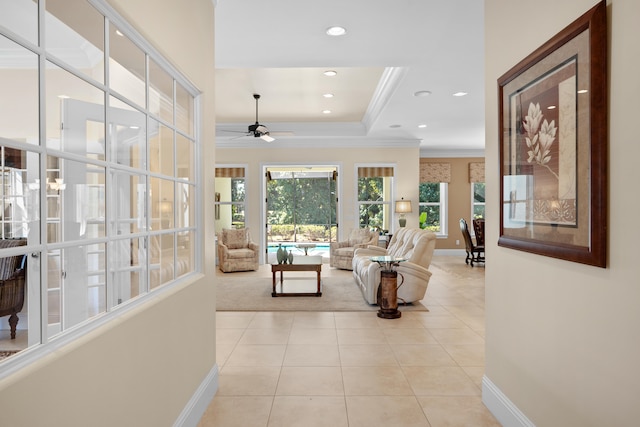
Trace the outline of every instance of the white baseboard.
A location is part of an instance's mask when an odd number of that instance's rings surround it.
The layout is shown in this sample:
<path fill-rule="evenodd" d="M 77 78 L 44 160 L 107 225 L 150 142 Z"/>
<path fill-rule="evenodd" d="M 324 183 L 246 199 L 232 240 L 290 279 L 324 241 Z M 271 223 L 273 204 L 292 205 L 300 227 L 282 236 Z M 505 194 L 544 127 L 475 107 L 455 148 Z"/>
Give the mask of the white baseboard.
<path fill-rule="evenodd" d="M 196 427 L 217 392 L 219 385 L 219 368 L 216 363 L 209 373 L 202 382 L 173 425 L 175 427 Z"/>
<path fill-rule="evenodd" d="M 501 424 L 506 427 L 535 427 L 535 424 L 526 417 L 490 379 L 484 375 L 482 381 L 482 400 L 485 405 Z"/>
<path fill-rule="evenodd" d="M 437 249 L 434 251 L 434 255 L 451 256 L 457 256 L 466 257 L 466 251 L 463 249 Z"/>

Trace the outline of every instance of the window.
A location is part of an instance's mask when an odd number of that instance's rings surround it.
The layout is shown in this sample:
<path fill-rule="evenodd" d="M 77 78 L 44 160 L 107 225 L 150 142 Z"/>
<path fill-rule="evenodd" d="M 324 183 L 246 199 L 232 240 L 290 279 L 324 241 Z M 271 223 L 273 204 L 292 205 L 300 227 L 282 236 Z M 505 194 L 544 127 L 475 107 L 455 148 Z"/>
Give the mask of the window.
<path fill-rule="evenodd" d="M 448 183 L 451 182 L 451 163 L 433 162 L 424 159 L 420 159 L 419 196 L 419 219 L 420 227 L 434 231 L 440 237 L 447 237 L 447 197 Z"/>
<path fill-rule="evenodd" d="M 98 2 L 74 1 L 72 8 L 66 0 L 49 0 L 45 2 L 11 1 L 0 16 L 0 105 L 12 105 L 0 118 L 0 264 L 12 271 L 18 264 L 22 273 L 15 276 L 15 292 L 30 291 L 19 310 L 16 333 L 29 348 L 47 343 L 60 334 L 108 314 L 125 304 L 196 270 L 196 189 L 195 166 L 199 147 L 194 131 L 197 90 L 123 21 Z M 43 23 L 37 24 L 38 7 L 46 7 Z M 38 31 L 45 36 L 44 48 L 36 44 Z M 2 330 L 9 317 L 0 317 Z M 40 81 L 44 83 L 45 93 L 39 92 Z M 22 29 L 14 23 L 28 21 Z"/>
<path fill-rule="evenodd" d="M 471 184 L 472 209 L 471 218 L 474 219 L 481 218 L 485 218 L 485 182 L 475 182 Z"/>
<path fill-rule="evenodd" d="M 245 167 L 216 167 L 215 190 L 215 219 L 216 233 L 225 228 L 243 228 L 245 225 Z"/>
<path fill-rule="evenodd" d="M 360 228 L 366 228 L 379 231 L 386 231 L 390 230 L 392 211 L 392 195 L 394 168 L 387 166 L 364 166 L 362 167 L 357 167 L 357 198 L 359 225 Z"/>
<path fill-rule="evenodd" d="M 420 228 L 427 229 L 433 231 L 438 235 L 443 236 L 447 234 L 446 221 L 447 216 L 446 211 L 447 190 L 448 186 L 446 183 L 432 183 L 424 182 L 419 184 L 419 220 Z"/>
<path fill-rule="evenodd" d="M 485 218 L 485 162 L 469 162 L 469 181 L 471 184 L 471 219 L 481 218 Z"/>

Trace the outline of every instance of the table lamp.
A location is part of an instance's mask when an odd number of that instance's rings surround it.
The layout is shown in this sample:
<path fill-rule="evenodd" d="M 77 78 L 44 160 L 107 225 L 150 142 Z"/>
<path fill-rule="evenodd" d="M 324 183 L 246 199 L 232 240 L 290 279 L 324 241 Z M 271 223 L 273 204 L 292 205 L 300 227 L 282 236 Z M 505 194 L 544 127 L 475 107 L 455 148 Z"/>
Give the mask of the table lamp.
<path fill-rule="evenodd" d="M 399 223 L 400 227 L 406 227 L 406 222 L 405 213 L 411 213 L 412 211 L 411 201 L 409 200 L 405 201 L 402 197 L 401 200 L 395 202 L 395 212 L 400 214 L 399 219 Z"/>

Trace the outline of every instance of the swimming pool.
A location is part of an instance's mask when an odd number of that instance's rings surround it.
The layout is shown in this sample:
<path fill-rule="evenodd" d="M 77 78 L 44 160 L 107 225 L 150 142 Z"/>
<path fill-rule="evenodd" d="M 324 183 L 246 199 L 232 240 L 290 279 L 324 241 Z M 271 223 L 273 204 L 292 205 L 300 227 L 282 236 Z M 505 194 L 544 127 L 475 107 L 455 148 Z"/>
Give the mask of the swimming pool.
<path fill-rule="evenodd" d="M 281 246 L 289 251 L 293 250 L 295 255 L 297 252 L 304 253 L 304 250 L 296 247 L 297 244 L 302 243 L 310 243 L 308 242 L 300 242 L 298 243 L 288 242 L 286 243 L 282 243 Z M 309 253 L 316 252 L 329 252 L 330 247 L 330 243 L 316 243 L 316 247 L 309 249 Z M 268 246 L 268 253 L 276 253 L 280 244 L 270 243 Z"/>

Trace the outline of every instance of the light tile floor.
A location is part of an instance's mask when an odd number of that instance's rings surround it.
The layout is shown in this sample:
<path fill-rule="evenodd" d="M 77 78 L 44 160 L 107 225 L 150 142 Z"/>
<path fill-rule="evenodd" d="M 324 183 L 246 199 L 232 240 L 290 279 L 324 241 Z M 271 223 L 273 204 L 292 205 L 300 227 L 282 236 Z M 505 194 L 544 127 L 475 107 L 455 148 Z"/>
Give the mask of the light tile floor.
<path fill-rule="evenodd" d="M 200 422 L 199 427 L 263 426 L 267 427 L 358 426 L 500 426 L 481 401 L 481 381 L 484 371 L 484 266 L 466 266 L 461 257 L 435 256 L 431 268 L 433 274 L 423 304 L 429 308 L 429 312 L 405 312 L 400 319 L 379 319 L 374 312 L 217 312 L 217 360 L 220 367 L 219 390 Z M 352 274 L 332 269 L 328 274 Z"/>

